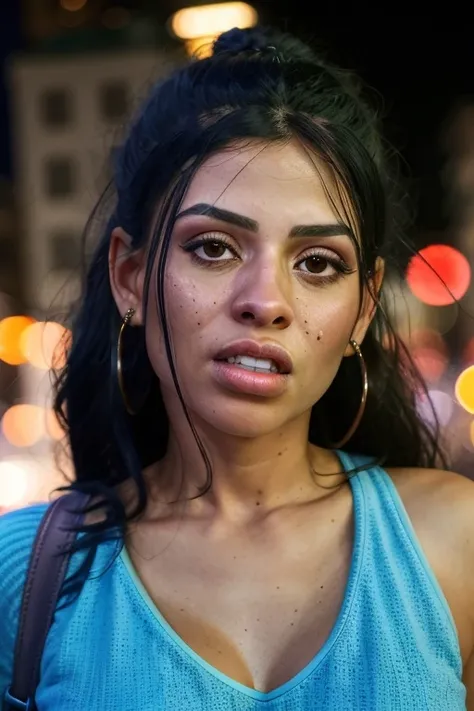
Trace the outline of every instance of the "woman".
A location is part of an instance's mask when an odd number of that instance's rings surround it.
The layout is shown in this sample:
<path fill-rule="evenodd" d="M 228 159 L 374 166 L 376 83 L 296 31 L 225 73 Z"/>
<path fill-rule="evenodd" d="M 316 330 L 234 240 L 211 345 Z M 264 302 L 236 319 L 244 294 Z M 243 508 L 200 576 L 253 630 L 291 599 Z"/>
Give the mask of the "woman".
<path fill-rule="evenodd" d="M 352 78 L 321 61 L 310 49 L 289 36 L 259 29 L 226 33 L 215 44 L 213 57 L 192 61 L 154 89 L 119 155 L 112 195 L 117 197 L 88 271 L 83 298 L 74 318 L 72 347 L 58 386 L 56 408 L 67 424 L 76 477 L 73 486 L 96 496 L 79 539 L 78 563 L 72 563 L 68 590 L 80 592 L 57 612 L 44 652 L 36 701 L 39 710 L 186 709 L 342 709 L 455 711 L 474 706 L 472 527 L 473 484 L 446 470 L 437 435 L 418 418 L 414 399 L 422 384 L 390 323 L 384 304 L 384 280 L 403 241 L 376 119 Z M 35 506 L 4 516 L 1 522 L 0 691 L 9 683 L 20 599 L 29 550 L 45 506 Z"/>

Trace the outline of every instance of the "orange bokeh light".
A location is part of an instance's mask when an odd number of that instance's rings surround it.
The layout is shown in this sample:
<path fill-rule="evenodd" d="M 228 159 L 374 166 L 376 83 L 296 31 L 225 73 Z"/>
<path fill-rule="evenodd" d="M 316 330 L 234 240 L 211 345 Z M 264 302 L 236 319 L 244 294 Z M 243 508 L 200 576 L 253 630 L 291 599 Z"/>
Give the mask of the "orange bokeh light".
<path fill-rule="evenodd" d="M 66 360 L 66 352 L 69 340 L 70 331 L 58 323 L 52 322 L 36 322 L 28 327 L 23 333 L 20 340 L 21 347 L 25 360 L 39 369 L 48 370 L 52 368 L 57 369 L 64 367 Z"/>
<path fill-rule="evenodd" d="M 59 441 L 65 437 L 65 433 L 58 419 L 54 410 L 51 409 L 46 412 L 46 429 L 49 436 L 54 440 Z"/>
<path fill-rule="evenodd" d="M 36 322 L 33 318 L 26 316 L 11 316 L 0 321 L 0 359 L 11 365 L 18 365 L 23 364 L 26 360 L 21 348 L 21 338 L 26 329 Z"/>
<path fill-rule="evenodd" d="M 465 410 L 471 414 L 474 414 L 474 365 L 464 370 L 459 376 L 455 385 L 455 392 L 457 400 Z"/>
<path fill-rule="evenodd" d="M 407 271 L 406 280 L 413 294 L 422 302 L 434 306 L 446 306 L 462 298 L 468 290 L 471 279 L 471 271 L 469 263 L 466 257 L 456 249 L 448 245 L 436 244 L 423 249 L 411 259 Z"/>
<path fill-rule="evenodd" d="M 13 406 L 6 411 L 2 420 L 2 427 L 4 435 L 8 442 L 14 446 L 19 447 L 28 447 L 37 443 L 45 434 L 45 416 L 43 408 L 30 404 L 21 404 Z"/>

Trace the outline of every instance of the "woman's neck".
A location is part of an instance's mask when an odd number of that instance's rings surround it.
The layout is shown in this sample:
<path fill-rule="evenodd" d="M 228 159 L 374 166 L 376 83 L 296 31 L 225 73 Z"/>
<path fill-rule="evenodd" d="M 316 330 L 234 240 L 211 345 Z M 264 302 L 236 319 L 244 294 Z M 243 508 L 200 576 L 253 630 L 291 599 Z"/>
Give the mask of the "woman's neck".
<path fill-rule="evenodd" d="M 197 423 L 197 429 L 208 458 L 212 475 L 212 486 L 203 496 L 199 496 L 206 484 L 207 474 L 204 459 L 188 426 L 172 426 L 167 454 L 159 463 L 148 470 L 147 478 L 150 483 L 151 498 L 161 502 L 166 501 L 188 500 L 187 511 L 205 509 L 217 517 L 228 520 L 243 519 L 282 507 L 311 501 L 326 495 L 328 487 L 333 487 L 345 480 L 339 460 L 333 452 L 313 446 L 308 443 L 309 415 L 305 414 L 280 429 L 257 438 L 243 438 L 209 428 L 203 423 Z"/>

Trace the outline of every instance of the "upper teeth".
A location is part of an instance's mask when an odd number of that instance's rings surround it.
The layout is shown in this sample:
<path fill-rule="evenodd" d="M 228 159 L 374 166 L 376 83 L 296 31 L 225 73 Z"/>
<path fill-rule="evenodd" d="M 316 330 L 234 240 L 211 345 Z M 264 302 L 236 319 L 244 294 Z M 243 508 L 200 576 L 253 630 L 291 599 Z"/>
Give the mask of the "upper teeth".
<path fill-rule="evenodd" d="M 261 359 L 243 355 L 238 355 L 227 358 L 227 361 L 232 364 L 237 364 L 252 370 L 256 370 L 277 373 L 279 372 L 279 368 L 274 361 L 267 359 Z"/>

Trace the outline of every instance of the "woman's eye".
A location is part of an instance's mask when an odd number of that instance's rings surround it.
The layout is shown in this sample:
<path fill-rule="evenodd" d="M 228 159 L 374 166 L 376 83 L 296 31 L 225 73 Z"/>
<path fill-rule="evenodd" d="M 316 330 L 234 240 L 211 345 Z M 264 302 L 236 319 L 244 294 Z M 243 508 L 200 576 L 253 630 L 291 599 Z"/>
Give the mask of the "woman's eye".
<path fill-rule="evenodd" d="M 229 251 L 227 246 L 221 242 L 215 241 L 208 241 L 201 245 L 195 252 L 199 256 L 206 257 L 210 259 L 218 259 L 224 257 L 227 251 Z"/>
<path fill-rule="evenodd" d="M 311 274 L 320 274 L 326 270 L 328 266 L 331 266 L 328 261 L 328 260 L 323 257 L 318 257 L 315 253 L 312 257 L 307 257 L 299 264 L 300 268 L 304 265 L 304 268 L 300 270 L 304 272 L 308 272 Z"/>
<path fill-rule="evenodd" d="M 336 270 L 334 265 L 329 259 L 319 255 L 314 255 L 307 257 L 300 262 L 299 261 L 298 267 L 301 271 L 312 274 L 323 274 L 329 267 L 333 272 Z"/>
<path fill-rule="evenodd" d="M 188 250 L 197 258 L 204 261 L 226 261 L 235 258 L 235 254 L 231 248 L 225 243 L 219 240 L 207 240 L 189 246 Z"/>

